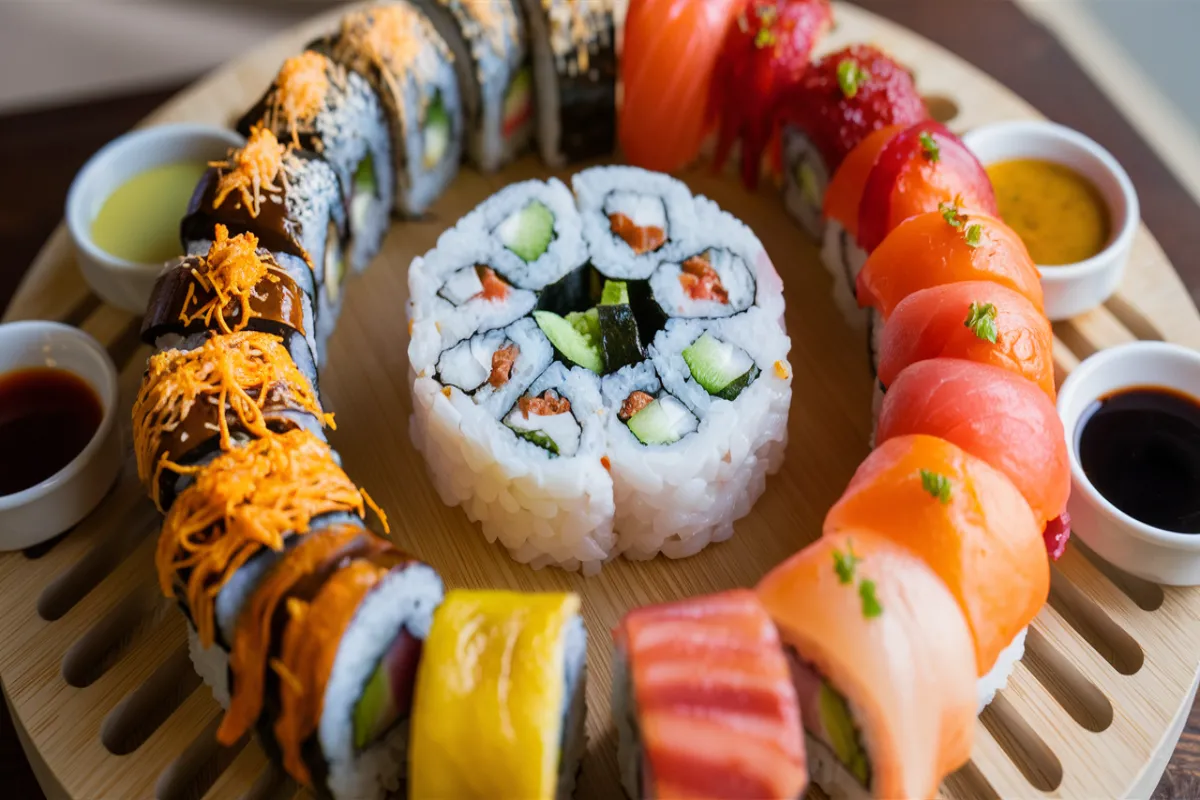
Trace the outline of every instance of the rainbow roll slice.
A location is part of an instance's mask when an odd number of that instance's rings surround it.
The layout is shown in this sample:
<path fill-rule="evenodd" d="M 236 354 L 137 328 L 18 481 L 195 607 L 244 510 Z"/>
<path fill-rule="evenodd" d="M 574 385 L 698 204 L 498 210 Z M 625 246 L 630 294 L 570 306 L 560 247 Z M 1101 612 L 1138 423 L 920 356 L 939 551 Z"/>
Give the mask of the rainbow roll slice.
<path fill-rule="evenodd" d="M 624 787 L 630 798 L 800 798 L 807 785 L 803 734 L 795 691 L 775 626 L 752 591 L 736 591 L 632 610 L 614 631 L 616 645 L 613 686 L 613 713 L 620 735 L 618 754 Z"/>
<path fill-rule="evenodd" d="M 934 797 L 943 778 L 969 760 L 975 721 L 975 661 L 970 632 L 954 598 L 935 574 L 906 549 L 857 528 L 822 538 L 771 571 L 756 588 L 760 599 L 776 623 L 790 663 L 806 734 L 810 778 L 832 797 L 901 800 Z"/>
<path fill-rule="evenodd" d="M 571 797 L 584 746 L 586 633 L 579 611 L 580 601 L 575 594 L 525 594 L 512 592 L 451 590 L 435 614 L 420 663 L 413 705 L 409 759 L 409 796 L 416 798 L 518 798 L 536 800 Z"/>

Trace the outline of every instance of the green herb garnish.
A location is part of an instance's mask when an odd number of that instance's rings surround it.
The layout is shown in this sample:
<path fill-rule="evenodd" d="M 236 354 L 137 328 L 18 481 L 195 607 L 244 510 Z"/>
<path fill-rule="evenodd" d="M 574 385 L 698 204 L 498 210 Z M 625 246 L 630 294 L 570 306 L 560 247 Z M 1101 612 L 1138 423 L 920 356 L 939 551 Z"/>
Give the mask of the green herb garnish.
<path fill-rule="evenodd" d="M 841 584 L 848 584 L 853 581 L 855 568 L 861 559 L 853 553 L 852 543 L 848 541 L 846 553 L 844 553 L 834 548 L 833 554 L 835 571 Z"/>
<path fill-rule="evenodd" d="M 859 89 L 869 78 L 870 74 L 852 59 L 844 59 L 837 65 L 837 81 L 844 96 L 849 99 L 855 97 Z"/>
<path fill-rule="evenodd" d="M 864 618 L 871 619 L 879 616 L 883 613 L 883 608 L 878 599 L 876 593 L 876 586 L 873 580 L 865 579 L 859 583 L 859 594 L 862 605 L 862 611 Z"/>
<path fill-rule="evenodd" d="M 947 202 L 941 202 L 937 208 L 947 223 L 952 227 L 956 229 L 962 228 L 968 217 L 961 212 L 956 204 Z"/>
<path fill-rule="evenodd" d="M 946 476 L 924 469 L 920 469 L 920 474 L 923 489 L 943 504 L 949 504 L 951 497 L 951 485 L 949 480 Z"/>
<path fill-rule="evenodd" d="M 973 224 L 968 226 L 965 232 L 965 240 L 969 247 L 976 248 L 980 246 L 982 231 L 980 224 Z"/>
<path fill-rule="evenodd" d="M 935 163 L 940 160 L 940 147 L 929 131 L 922 131 L 918 138 L 926 157 L 931 161 Z"/>
<path fill-rule="evenodd" d="M 777 36 L 771 28 L 777 17 L 777 11 L 775 7 L 771 6 L 760 6 L 758 10 L 759 19 L 761 26 L 755 37 L 754 42 L 756 48 L 761 49 L 768 47 L 773 46 L 777 43 Z"/>
<path fill-rule="evenodd" d="M 969 307 L 969 312 L 964 325 L 972 330 L 978 338 L 994 344 L 997 339 L 997 330 L 995 324 L 997 310 L 994 304 L 988 303 L 981 304 L 972 302 Z"/>

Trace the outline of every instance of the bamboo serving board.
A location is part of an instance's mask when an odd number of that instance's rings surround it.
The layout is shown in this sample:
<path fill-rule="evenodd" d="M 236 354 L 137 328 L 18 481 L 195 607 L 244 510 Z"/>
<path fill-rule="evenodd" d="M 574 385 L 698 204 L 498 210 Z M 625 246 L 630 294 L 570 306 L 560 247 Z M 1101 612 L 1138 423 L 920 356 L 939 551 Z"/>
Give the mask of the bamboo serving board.
<path fill-rule="evenodd" d="M 813 245 L 788 219 L 775 192 L 746 193 L 735 180 L 700 169 L 683 176 L 695 191 L 707 194 L 756 230 L 785 280 L 795 376 L 788 460 L 732 540 L 684 561 L 612 562 L 595 578 L 524 567 L 487 542 L 460 509 L 442 506 L 408 437 L 409 395 L 404 311 L 407 265 L 465 212 L 506 183 L 549 174 L 530 157 L 492 177 L 465 170 L 424 222 L 394 224 L 382 254 L 366 275 L 352 282 L 321 387 L 339 422 L 332 439 L 350 473 L 390 512 L 396 541 L 438 568 L 449 586 L 580 592 L 589 633 L 588 748 L 578 797 L 619 798 L 615 732 L 609 716 L 610 629 L 629 607 L 755 583 L 773 565 L 817 537 L 823 517 L 867 452 L 871 385 L 863 342 L 849 332 L 830 299 L 830 284 Z M 48 318 L 81 326 L 107 346 L 119 368 L 127 462 L 112 491 L 93 514 L 55 542 L 0 557 L 0 681 L 26 751 L 50 798 L 290 798 L 299 790 L 273 772 L 255 742 L 224 750 L 212 738 L 220 711 L 188 664 L 183 617 L 157 592 L 152 555 L 159 519 L 136 482 L 127 415 L 149 351 L 137 341 L 139 319 L 101 304 L 85 285 L 61 225 L 37 258 L 4 319 Z M 979 720 L 973 761 L 946 781 L 942 794 L 947 798 L 1149 796 L 1169 758 L 1195 693 L 1200 653 L 1200 589 L 1163 588 L 1129 576 L 1086 552 L 1076 539 L 1054 568 L 1050 601 L 1031 626 L 1026 653 L 1009 684 Z M 1121 291 L 1106 306 L 1056 327 L 1055 357 L 1060 379 L 1095 350 L 1137 339 L 1164 339 L 1200 348 L 1200 316 L 1161 250 L 1143 226 Z M 960 132 L 991 121 L 1037 116 L 1027 104 L 972 67 L 904 29 L 849 5 L 838 5 L 836 30 L 825 48 L 860 40 L 879 43 L 912 68 L 935 113 Z M 182 93 L 148 119 L 146 124 L 187 120 L 225 124 L 256 100 L 284 58 L 335 24 L 336 12 L 290 31 Z"/>

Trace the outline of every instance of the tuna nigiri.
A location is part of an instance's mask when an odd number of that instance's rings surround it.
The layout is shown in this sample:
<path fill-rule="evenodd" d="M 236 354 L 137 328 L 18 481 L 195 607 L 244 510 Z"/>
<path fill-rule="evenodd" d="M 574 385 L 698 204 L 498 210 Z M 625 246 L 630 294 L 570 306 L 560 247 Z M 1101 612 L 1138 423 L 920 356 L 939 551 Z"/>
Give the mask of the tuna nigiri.
<path fill-rule="evenodd" d="M 854 529 L 874 531 L 913 551 L 939 576 L 957 599 L 973 635 L 979 680 L 979 704 L 983 707 L 1003 685 L 1024 648 L 1024 630 L 1049 597 L 1049 565 L 1041 535 L 1042 527 L 1022 494 L 1004 474 L 955 445 L 933 436 L 914 435 L 892 438 L 880 445 L 859 467 L 843 495 L 826 516 L 824 531 L 827 535 Z"/>
<path fill-rule="evenodd" d="M 874 798 L 928 798 L 934 796 L 943 777 L 963 764 L 970 755 L 975 719 L 975 662 L 969 630 L 952 595 L 934 573 L 909 551 L 867 530 L 851 529 L 820 539 L 770 572 L 757 587 L 758 594 L 777 626 L 791 663 L 807 736 L 809 765 L 813 779 L 833 797 L 861 797 L 866 790 Z"/>
<path fill-rule="evenodd" d="M 870 255 L 857 278 L 857 298 L 861 307 L 874 307 L 886 320 L 899 302 L 918 290 L 955 282 L 984 280 L 1000 284 L 1023 295 L 1041 312 L 1044 298 L 1039 274 L 1019 236 L 999 219 L 986 213 L 965 210 L 960 206 L 944 203 L 941 208 L 914 216 L 898 225 Z"/>
<path fill-rule="evenodd" d="M 963 281 L 915 291 L 896 305 L 883 329 L 879 348 L 877 373 L 881 385 L 889 387 L 901 371 L 911 364 L 933 358 L 957 358 L 1000 367 L 1034 382 L 1052 401 L 1055 397 L 1054 369 L 1052 358 L 1052 333 L 1049 321 L 1026 297 L 998 283 L 987 281 Z"/>
<path fill-rule="evenodd" d="M 896 437 L 920 433 L 943 438 L 1005 474 L 1022 494 L 1043 526 L 1058 525 L 1057 519 L 1063 514 L 1072 483 L 1064 429 L 1053 402 L 1032 383 L 1013 373 L 998 367 L 956 359 L 935 358 L 910 365 L 890 384 L 882 406 L 876 433 L 877 444 Z M 1045 543 L 1053 559 L 1059 557 L 1067 539 L 1049 536 Z"/>
<path fill-rule="evenodd" d="M 735 15 L 743 8 L 746 0 L 631 0 L 626 18 L 624 43 L 620 68 L 624 94 L 618 122 L 619 141 L 628 163 L 656 171 L 670 172 L 685 166 L 697 157 L 705 136 L 716 122 L 707 105 L 714 68 L 727 31 Z"/>
<path fill-rule="evenodd" d="M 751 189 L 756 187 L 762 164 L 762 157 L 772 133 L 771 114 L 778 92 L 784 87 L 797 83 L 809 65 L 809 56 L 816 42 L 832 27 L 833 17 L 829 0 L 774 0 L 747 3 L 728 30 L 713 77 L 711 98 L 712 108 L 719 118 L 718 136 L 714 160 L 716 168 L 724 166 L 735 143 L 741 138 L 741 172 L 744 183 Z"/>
<path fill-rule="evenodd" d="M 990 180 L 982 165 L 961 140 L 942 124 L 929 120 L 913 125 L 890 139 L 877 158 L 865 185 L 859 211 L 858 244 L 870 254 L 895 227 L 909 217 L 938 210 L 940 204 L 953 202 L 994 215 L 998 213 Z"/>
<path fill-rule="evenodd" d="M 804 745 L 796 696 L 774 624 L 752 591 L 738 590 L 630 611 L 615 630 L 616 660 L 613 699 L 614 716 L 621 731 L 619 754 L 623 782 L 630 798 L 799 798 L 807 784 Z"/>

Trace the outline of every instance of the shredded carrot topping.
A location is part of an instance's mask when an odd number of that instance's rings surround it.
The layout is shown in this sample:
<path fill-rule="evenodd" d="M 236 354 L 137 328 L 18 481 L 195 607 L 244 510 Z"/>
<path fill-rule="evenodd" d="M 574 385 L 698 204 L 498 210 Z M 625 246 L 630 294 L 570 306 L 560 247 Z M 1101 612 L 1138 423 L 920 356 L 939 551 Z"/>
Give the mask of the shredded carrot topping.
<path fill-rule="evenodd" d="M 224 225 L 216 224 L 214 234 L 214 241 L 200 267 L 192 268 L 191 273 L 197 283 L 213 296 L 202 304 L 197 297 L 195 284 L 191 284 L 179 315 L 180 321 L 186 325 L 200 318 L 209 329 L 215 316 L 219 330 L 225 333 L 240 331 L 248 325 L 251 317 L 251 300 L 259 283 L 264 279 L 273 283 L 280 281 L 258 252 L 258 238 L 249 232 L 230 238 Z M 241 314 L 236 326 L 231 328 L 226 319 L 226 310 L 235 302 L 239 303 Z"/>
<path fill-rule="evenodd" d="M 318 399 L 308 380 L 297 368 L 278 337 L 256 332 L 241 332 L 211 338 L 200 347 L 191 351 L 169 350 L 151 356 L 146 374 L 133 407 L 133 439 L 139 478 L 147 485 L 152 499 L 161 511 L 160 480 L 167 454 L 163 446 L 164 438 L 178 429 L 199 403 L 211 403 L 226 412 L 216 414 L 221 450 L 232 449 L 228 417 L 233 414 L 245 431 L 256 437 L 266 436 L 269 432 L 263 412 L 269 403 L 310 413 L 334 428 L 333 415 L 323 413 Z"/>
<path fill-rule="evenodd" d="M 489 267 L 478 265 L 475 269 L 483 287 L 481 295 L 486 301 L 502 301 L 508 296 L 509 286 L 494 270 Z"/>
<path fill-rule="evenodd" d="M 276 78 L 276 90 L 274 94 L 274 112 L 283 114 L 287 121 L 293 144 L 299 148 L 299 125 L 312 121 L 322 109 L 330 84 L 328 73 L 331 64 L 323 54 L 309 50 L 285 61 Z"/>
<path fill-rule="evenodd" d="M 728 295 L 716 270 L 712 266 L 706 253 L 688 259 L 683 262 L 679 280 L 685 291 L 693 300 L 713 300 L 725 304 L 729 302 Z"/>
<path fill-rule="evenodd" d="M 631 218 L 621 213 L 614 213 L 609 216 L 611 232 L 618 236 L 628 244 L 635 254 L 639 255 L 656 250 L 664 244 L 667 238 L 664 229 L 654 226 L 638 227 Z"/>
<path fill-rule="evenodd" d="M 307 430 L 298 429 L 282 434 L 272 434 L 222 454 L 207 465 L 195 467 L 167 464 L 174 471 L 195 476 L 195 482 L 179 495 L 163 523 L 156 558 L 161 590 L 169 597 L 176 596 L 175 581 L 181 571 L 191 570 L 186 579 L 186 600 L 202 644 L 212 645 L 214 628 L 213 610 L 215 599 L 225 581 L 263 547 L 280 550 L 288 533 L 305 534 L 313 517 L 327 512 L 348 511 L 364 517 L 367 507 L 379 513 L 378 507 L 348 478 L 334 460 L 330 447 Z M 386 532 L 386 517 L 380 517 Z"/>
<path fill-rule="evenodd" d="M 277 194 L 284 190 L 282 186 L 275 183 L 283 171 L 284 158 L 289 148 L 279 142 L 273 132 L 259 124 L 251 129 L 250 137 L 241 150 L 235 151 L 226 161 L 210 163 L 221 171 L 213 204 L 214 209 L 220 207 L 232 192 L 239 192 L 242 203 L 250 212 L 251 217 L 257 217 L 264 198 L 263 191 Z"/>
<path fill-rule="evenodd" d="M 541 397 L 526 395 L 521 397 L 518 402 L 518 407 L 526 419 L 530 413 L 541 416 L 550 416 L 569 412 L 571 408 L 570 402 L 567 398 L 559 396 L 550 390 L 546 390 Z"/>
<path fill-rule="evenodd" d="M 650 394 L 640 391 L 635 391 L 628 396 L 624 402 L 618 416 L 623 421 L 627 421 L 655 400 Z"/>
<path fill-rule="evenodd" d="M 492 355 L 491 373 L 488 382 L 494 388 L 498 388 L 509 381 L 514 363 L 519 354 L 519 347 L 514 343 L 498 349 Z"/>

